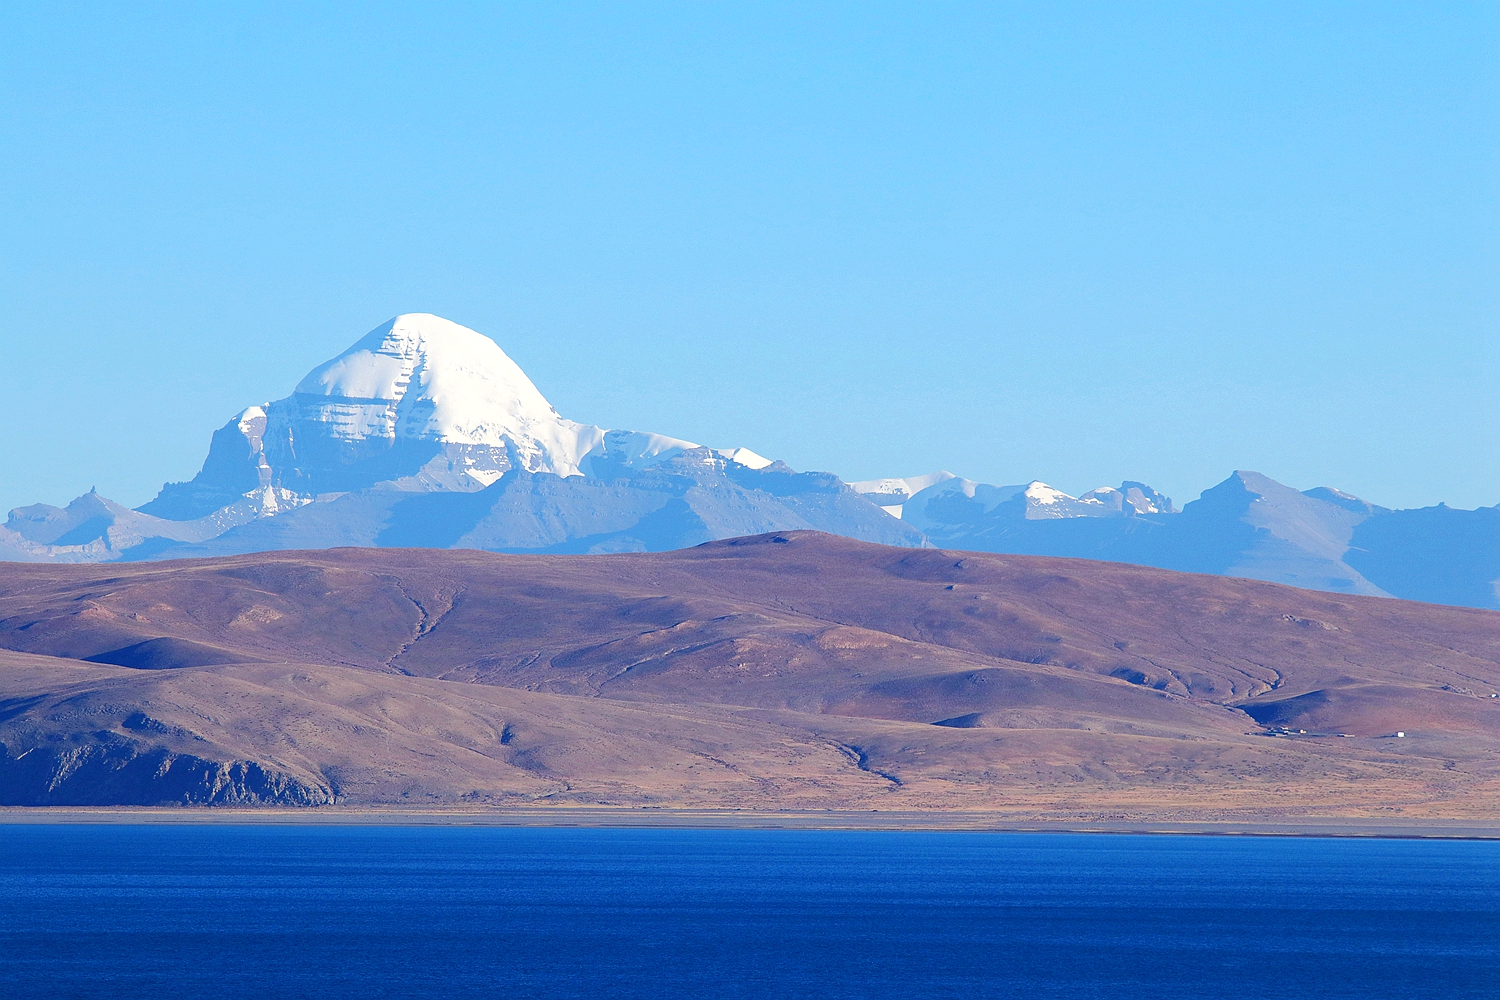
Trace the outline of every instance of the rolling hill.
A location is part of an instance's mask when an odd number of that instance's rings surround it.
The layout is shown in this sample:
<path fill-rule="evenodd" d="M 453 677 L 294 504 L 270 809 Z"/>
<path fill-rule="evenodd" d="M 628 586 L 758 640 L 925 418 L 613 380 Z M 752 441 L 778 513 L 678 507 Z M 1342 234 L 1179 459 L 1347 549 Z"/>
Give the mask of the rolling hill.
<path fill-rule="evenodd" d="M 546 556 L 424 549 L 340 549 L 122 565 L 4 565 L 0 583 L 0 801 L 8 804 L 259 803 L 318 805 L 622 805 L 721 808 L 987 809 L 1037 816 L 1494 816 L 1500 793 L 1500 613 L 1301 590 L 1254 581 L 1080 560 L 886 547 L 810 532 L 781 532 L 656 554 Z"/>

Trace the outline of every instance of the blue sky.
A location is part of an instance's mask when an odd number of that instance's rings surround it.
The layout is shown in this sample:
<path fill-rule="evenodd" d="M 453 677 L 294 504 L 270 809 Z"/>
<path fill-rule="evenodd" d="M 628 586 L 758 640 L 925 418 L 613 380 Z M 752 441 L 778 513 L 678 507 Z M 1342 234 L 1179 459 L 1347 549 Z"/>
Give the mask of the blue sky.
<path fill-rule="evenodd" d="M 495 337 L 566 417 L 758 451 L 853 479 L 945 469 L 993 483 L 1043 479 L 1070 492 L 1141 478 L 1185 502 L 1238 468 L 1253 468 L 1300 488 L 1331 484 L 1391 506 L 1500 503 L 1500 6 L 1491 3 L 1360 5 L 615 5 L 263 7 L 255 11 L 7 4 L 0 12 L 0 299 L 6 388 L 0 395 L 0 507 L 67 500 L 91 487 L 134 506 L 199 467 L 211 432 L 244 405 L 285 395 L 305 372 L 398 311 L 434 311 Z"/>

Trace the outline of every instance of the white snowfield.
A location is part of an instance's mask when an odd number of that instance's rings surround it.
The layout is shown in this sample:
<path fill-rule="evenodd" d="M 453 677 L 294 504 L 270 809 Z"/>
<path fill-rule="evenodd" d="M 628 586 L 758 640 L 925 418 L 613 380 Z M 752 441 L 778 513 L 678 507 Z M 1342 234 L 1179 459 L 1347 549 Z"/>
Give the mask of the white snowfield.
<path fill-rule="evenodd" d="M 687 452 L 757 471 L 773 465 L 770 459 L 744 448 L 706 449 L 693 442 L 663 435 L 582 424 L 562 417 L 514 361 L 491 338 L 434 314 L 409 312 L 382 324 L 302 379 L 290 397 L 244 410 L 231 424 L 249 446 L 259 489 L 234 496 L 252 504 L 257 516 L 272 515 L 317 497 L 370 486 L 417 491 L 474 491 L 492 485 L 511 469 L 609 480 L 652 468 Z M 1019 500 L 1018 513 L 1026 519 L 1105 516 L 1120 512 L 1155 513 L 1153 490 L 1102 488 L 1076 498 L 1037 480 L 1018 485 L 994 487 L 940 471 L 924 475 L 876 479 L 849 484 L 889 514 L 925 531 L 958 514 L 949 499 L 956 494 L 977 502 L 978 513 L 989 515 L 1002 505 Z M 939 502 L 940 520 L 928 517 L 927 508 Z M 244 454 L 232 441 L 225 453 Z"/>
<path fill-rule="evenodd" d="M 899 519 L 920 522 L 927 503 L 934 499 L 957 491 L 980 502 L 983 512 L 988 514 L 1001 504 L 1024 495 L 1028 519 L 1085 516 L 1093 516 L 1095 507 L 1101 513 L 1120 510 L 1128 505 L 1138 513 L 1158 513 L 1158 508 L 1137 489 L 1128 495 L 1113 487 L 1101 487 L 1076 498 L 1038 480 L 1012 486 L 993 486 L 958 477 L 945 470 L 921 476 L 885 478 L 848 483 L 852 489 L 881 504 L 883 510 Z"/>
<path fill-rule="evenodd" d="M 1101 487 L 1081 495 L 1079 502 L 1095 504 L 1118 510 L 1125 506 L 1133 508 L 1137 513 L 1144 514 L 1171 513 L 1159 507 L 1149 494 L 1138 487 L 1125 491 L 1111 487 Z"/>

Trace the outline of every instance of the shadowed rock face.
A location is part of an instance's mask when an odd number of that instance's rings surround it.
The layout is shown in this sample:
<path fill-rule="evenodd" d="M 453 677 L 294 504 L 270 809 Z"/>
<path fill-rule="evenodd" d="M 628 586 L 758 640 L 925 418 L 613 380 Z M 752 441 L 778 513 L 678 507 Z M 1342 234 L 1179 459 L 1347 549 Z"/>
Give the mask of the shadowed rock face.
<path fill-rule="evenodd" d="M 326 787 L 312 787 L 253 761 L 218 762 L 125 740 L 105 739 L 79 746 L 31 748 L 12 755 L 10 748 L 0 743 L 0 805 L 16 806 L 207 805 L 241 805 L 314 806 L 332 804 L 335 795 Z"/>
<path fill-rule="evenodd" d="M 230 802 L 439 804 L 602 803 L 760 808 L 949 808 L 1116 811 L 1123 815 L 1368 814 L 1383 809 L 1460 817 L 1500 807 L 1500 691 L 1500 614 L 1086 561 L 881 547 L 808 532 L 781 532 L 662 554 L 510 556 L 471 551 L 341 549 L 122 566 L 4 565 L 0 585 L 0 771 L 9 801 Z"/>
<path fill-rule="evenodd" d="M 260 658 L 175 637 L 159 637 L 96 654 L 85 658 L 86 662 L 106 664 L 142 669 L 173 669 L 186 667 L 239 662 L 258 662 Z"/>

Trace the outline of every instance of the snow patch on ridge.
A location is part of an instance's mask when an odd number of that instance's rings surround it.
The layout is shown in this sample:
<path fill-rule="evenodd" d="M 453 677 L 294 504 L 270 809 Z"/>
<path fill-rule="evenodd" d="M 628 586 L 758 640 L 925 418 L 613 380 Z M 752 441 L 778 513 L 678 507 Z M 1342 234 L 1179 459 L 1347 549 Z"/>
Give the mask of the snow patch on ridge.
<path fill-rule="evenodd" d="M 945 470 L 925 475 L 901 478 L 886 478 L 855 482 L 847 484 L 857 492 L 862 494 L 908 498 L 923 490 L 942 482 L 958 478 L 953 474 Z"/>
<path fill-rule="evenodd" d="M 912 497 L 927 489 L 958 478 L 945 470 L 920 476 L 886 478 L 848 483 L 853 490 L 879 505 L 886 513 L 898 519 L 902 519 L 904 506 Z"/>
<path fill-rule="evenodd" d="M 261 406 L 249 406 L 239 414 L 236 420 L 239 430 L 248 438 L 253 436 L 257 437 L 263 433 L 266 417 L 265 409 Z"/>
<path fill-rule="evenodd" d="M 762 469 L 772 464 L 772 460 L 764 457 L 746 448 L 719 449 L 716 453 L 729 461 L 754 470 Z"/>
<path fill-rule="evenodd" d="M 1039 481 L 1033 481 L 1026 485 L 1023 492 L 1027 499 L 1035 503 L 1049 505 L 1061 502 L 1078 502 L 1076 498 Z"/>

